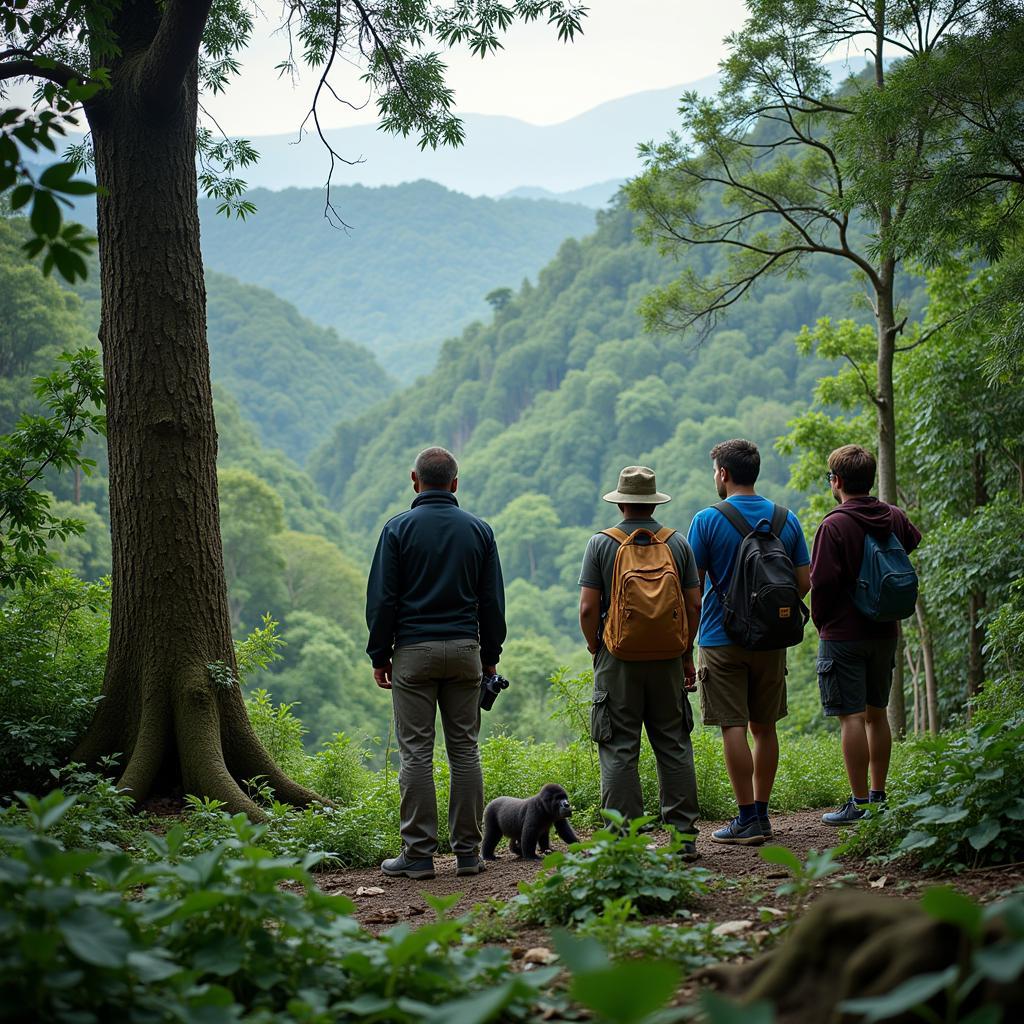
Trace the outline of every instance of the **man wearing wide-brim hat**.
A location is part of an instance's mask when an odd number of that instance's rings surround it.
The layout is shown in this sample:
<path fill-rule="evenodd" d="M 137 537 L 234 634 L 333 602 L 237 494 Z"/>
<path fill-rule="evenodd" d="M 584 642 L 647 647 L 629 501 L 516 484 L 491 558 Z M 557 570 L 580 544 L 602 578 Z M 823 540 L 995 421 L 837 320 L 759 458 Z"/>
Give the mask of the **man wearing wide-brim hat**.
<path fill-rule="evenodd" d="M 601 773 L 602 806 L 632 818 L 645 814 L 638 766 L 642 728 L 646 731 L 657 761 L 662 821 L 688 836 L 681 855 L 694 860 L 698 806 L 691 737 L 693 718 L 687 691 L 694 688 L 693 642 L 700 617 L 699 579 L 693 554 L 683 535 L 662 526 L 654 517 L 655 508 L 672 500 L 657 488 L 654 470 L 631 465 L 620 472 L 616 489 L 603 495 L 604 500 L 619 507 L 621 519 L 617 526 L 593 536 L 588 543 L 580 577 L 580 626 L 594 661 L 594 693 L 591 716 L 591 736 L 598 745 Z M 631 649 L 625 633 L 645 615 L 643 592 L 632 609 L 621 585 L 623 578 L 656 580 L 650 601 L 652 620 L 645 634 L 641 628 L 633 635 L 654 638 L 636 641 Z M 682 616 L 681 636 L 660 636 L 661 622 L 668 622 L 667 633 Z M 621 586 L 613 608 L 612 595 L 616 581 Z M 616 577 L 616 556 L 621 553 L 619 568 Z"/>

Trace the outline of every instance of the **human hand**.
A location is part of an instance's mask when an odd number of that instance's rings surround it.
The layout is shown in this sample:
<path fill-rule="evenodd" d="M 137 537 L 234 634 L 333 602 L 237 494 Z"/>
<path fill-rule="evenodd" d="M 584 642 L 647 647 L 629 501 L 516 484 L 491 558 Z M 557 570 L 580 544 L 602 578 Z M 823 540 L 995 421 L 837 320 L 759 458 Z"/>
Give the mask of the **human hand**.
<path fill-rule="evenodd" d="M 392 689 L 392 662 L 389 660 L 383 667 L 373 669 L 373 675 L 377 686 L 383 689 L 388 690 Z"/>
<path fill-rule="evenodd" d="M 492 676 L 497 674 L 495 665 L 482 665 L 482 674 L 485 676 Z"/>
<path fill-rule="evenodd" d="M 697 687 L 696 676 L 696 668 L 691 654 L 685 656 L 683 665 L 684 671 L 684 689 L 688 692 L 696 691 Z"/>

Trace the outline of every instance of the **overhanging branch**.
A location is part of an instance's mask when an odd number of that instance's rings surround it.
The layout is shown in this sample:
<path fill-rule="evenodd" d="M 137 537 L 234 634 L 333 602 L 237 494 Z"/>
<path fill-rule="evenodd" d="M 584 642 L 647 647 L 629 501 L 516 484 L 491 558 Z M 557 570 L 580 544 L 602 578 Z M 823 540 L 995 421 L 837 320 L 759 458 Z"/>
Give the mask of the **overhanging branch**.
<path fill-rule="evenodd" d="M 0 62 L 0 81 L 26 77 L 44 79 L 65 87 L 74 81 L 89 82 L 89 77 L 69 66 L 48 60 L 45 66 L 34 60 L 25 58 Z"/>

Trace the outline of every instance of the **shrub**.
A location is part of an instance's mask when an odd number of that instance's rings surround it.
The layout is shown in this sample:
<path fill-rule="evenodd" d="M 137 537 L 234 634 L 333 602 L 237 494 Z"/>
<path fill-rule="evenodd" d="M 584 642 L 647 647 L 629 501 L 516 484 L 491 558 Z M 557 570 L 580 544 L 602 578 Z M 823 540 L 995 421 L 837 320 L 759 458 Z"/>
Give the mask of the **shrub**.
<path fill-rule="evenodd" d="M 164 836 L 147 836 L 155 861 L 141 864 L 122 854 L 95 850 L 68 850 L 48 833 L 74 804 L 58 790 L 43 800 L 26 798 L 27 828 L 7 828 L 3 836 L 13 853 L 0 862 L 0 943 L 6 951 L 0 962 L 0 984 L 7 1006 L 18 1006 L 26 1020 L 233 1021 L 249 1010 L 257 1013 L 246 1020 L 285 1022 L 371 1017 L 379 1020 L 450 1019 L 470 997 L 485 998 L 491 1010 L 468 1019 L 480 1020 L 514 1006 L 521 1016 L 556 971 L 510 976 L 506 953 L 461 942 L 466 923 L 445 916 L 457 896 L 431 900 L 438 918 L 413 932 L 403 924 L 378 937 L 367 934 L 349 917 L 353 906 L 347 898 L 319 893 L 309 872 L 317 857 L 276 858 L 258 844 L 267 830 L 233 818 L 234 836 L 196 857 L 184 856 L 185 830 L 177 825 Z"/>
<path fill-rule="evenodd" d="M 1024 772 L 1024 714 L 1003 722 L 981 722 L 955 738 L 932 746 L 932 753 L 904 783 L 907 791 L 902 797 L 894 789 L 887 811 L 863 822 L 842 849 L 856 855 L 871 855 L 888 860 L 910 857 L 927 869 L 959 869 L 1014 861 L 1024 856 L 1024 799 L 1019 796 L 1019 780 Z"/>
<path fill-rule="evenodd" d="M 83 583 L 67 570 L 54 570 L 16 590 L 0 608 L 0 648 L 4 653 L 0 674 L 0 792 L 37 787 L 49 777 L 49 769 L 61 764 L 87 726 L 96 705 L 103 678 L 109 625 L 109 590 L 106 584 Z"/>
<path fill-rule="evenodd" d="M 545 858 L 544 867 L 549 870 L 530 882 L 521 882 L 515 902 L 517 915 L 525 922 L 550 925 L 580 922 L 604 912 L 609 901 L 629 897 L 634 912 L 645 915 L 670 913 L 685 906 L 704 891 L 709 872 L 691 866 L 681 859 L 682 838 L 672 831 L 666 845 L 655 847 L 640 830 L 651 818 L 638 818 L 627 824 L 619 813 L 605 810 L 609 826 L 599 830 L 588 841 L 572 844 L 567 852 L 555 851 Z"/>

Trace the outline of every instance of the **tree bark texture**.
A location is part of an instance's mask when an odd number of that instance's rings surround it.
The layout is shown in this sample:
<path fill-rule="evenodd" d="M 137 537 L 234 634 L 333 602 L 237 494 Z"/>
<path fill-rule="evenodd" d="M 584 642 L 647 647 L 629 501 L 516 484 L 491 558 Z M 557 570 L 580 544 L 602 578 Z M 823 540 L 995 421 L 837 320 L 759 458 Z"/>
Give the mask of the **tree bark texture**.
<path fill-rule="evenodd" d="M 937 735 L 939 730 L 939 723 L 937 689 L 934 661 L 934 651 L 923 598 L 919 598 L 915 609 L 918 628 L 918 633 L 923 656 L 925 685 L 925 702 L 927 710 L 927 719 L 928 731 L 933 735 Z"/>
<path fill-rule="evenodd" d="M 111 86 L 88 111 L 95 149 L 102 308 L 100 335 L 106 384 L 112 556 L 111 636 L 101 705 L 74 758 L 94 764 L 103 755 L 120 754 L 121 784 L 139 801 L 154 789 L 181 786 L 187 792 L 221 800 L 229 811 L 261 815 L 239 783 L 262 774 L 281 800 L 306 804 L 316 797 L 281 773 L 250 727 L 239 685 L 219 686 L 208 666 L 219 662 L 236 675 L 220 535 L 216 466 L 217 446 L 206 334 L 205 291 L 200 245 L 195 158 L 198 87 L 195 49 L 173 88 L 154 95 L 152 81 L 166 85 L 168 72 L 153 74 L 153 43 L 172 48 L 176 40 L 160 32 L 161 8 L 154 2 L 126 3 L 116 19 L 121 52 L 111 66 Z"/>

